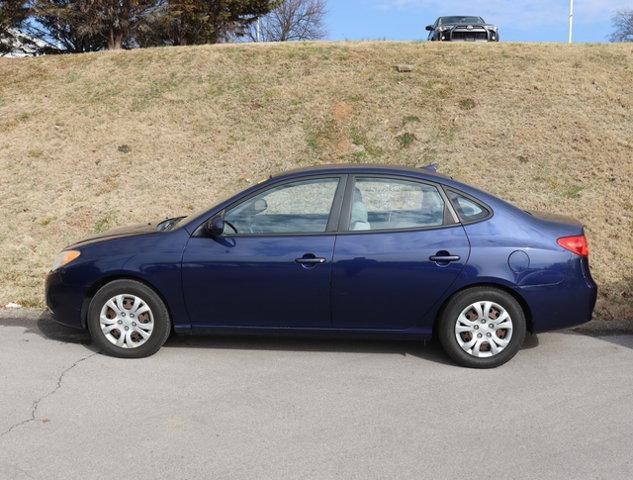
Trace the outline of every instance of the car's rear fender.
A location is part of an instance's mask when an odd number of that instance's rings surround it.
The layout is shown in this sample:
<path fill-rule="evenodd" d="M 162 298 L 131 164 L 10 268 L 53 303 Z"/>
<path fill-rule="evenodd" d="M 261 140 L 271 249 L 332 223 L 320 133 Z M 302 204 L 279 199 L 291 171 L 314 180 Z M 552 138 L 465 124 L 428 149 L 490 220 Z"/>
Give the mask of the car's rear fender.
<path fill-rule="evenodd" d="M 471 253 L 467 264 L 456 281 L 425 320 L 427 326 L 435 322 L 442 309 L 455 293 L 474 286 L 494 286 L 512 294 L 524 308 L 529 323 L 528 328 L 534 331 L 542 331 L 585 321 L 593 306 L 592 298 L 595 285 L 591 279 L 586 259 L 562 248 L 556 241 L 561 236 L 577 234 L 583 226 L 572 220 L 534 218 L 525 212 L 490 197 L 489 201 L 493 206 L 495 216 L 482 222 L 464 225 L 465 230 L 471 244 Z M 547 312 L 553 309 L 555 293 L 559 289 L 565 293 L 576 289 L 582 298 L 581 308 L 570 310 L 571 316 L 566 315 L 557 319 L 547 320 Z M 542 302 L 537 292 L 544 292 Z"/>
<path fill-rule="evenodd" d="M 460 292 L 473 288 L 482 287 L 488 287 L 497 289 L 505 292 L 511 295 L 520 305 L 524 313 L 526 320 L 526 324 L 528 331 L 533 332 L 533 316 L 532 311 L 528 302 L 517 288 L 505 282 L 494 279 L 485 280 L 483 279 L 479 282 L 465 284 L 451 290 L 436 307 L 430 317 L 433 319 L 433 331 L 434 333 L 442 313 L 453 297 Z"/>

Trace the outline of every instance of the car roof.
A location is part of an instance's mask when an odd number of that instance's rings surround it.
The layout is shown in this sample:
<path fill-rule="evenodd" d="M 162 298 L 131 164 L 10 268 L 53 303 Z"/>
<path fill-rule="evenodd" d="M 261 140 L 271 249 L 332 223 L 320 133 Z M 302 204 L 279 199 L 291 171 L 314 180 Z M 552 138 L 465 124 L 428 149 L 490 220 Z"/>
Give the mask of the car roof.
<path fill-rule="evenodd" d="M 444 15 L 446 16 L 442 16 L 438 17 L 438 19 L 451 18 L 457 17 L 462 18 L 469 17 L 482 19 L 484 18 L 478 15 Z"/>
<path fill-rule="evenodd" d="M 399 174 L 414 175 L 431 179 L 435 178 L 440 179 L 449 179 L 452 177 L 439 173 L 433 169 L 438 167 L 433 165 L 418 167 L 411 167 L 399 165 L 381 164 L 331 164 L 327 165 L 322 165 L 299 168 L 274 174 L 269 178 L 274 179 L 288 177 L 296 177 L 306 175 L 335 174 L 347 173 L 351 174 L 358 173 L 373 173 L 397 175 Z"/>
<path fill-rule="evenodd" d="M 437 165 L 422 166 L 417 168 L 399 165 L 381 164 L 332 164 L 300 168 L 279 173 L 278 175 L 271 175 L 266 183 L 315 175 L 363 174 L 372 175 L 399 175 L 413 177 L 446 186 L 471 195 L 479 201 L 492 206 L 501 203 L 506 204 L 513 208 L 517 208 L 495 196 L 436 171 Z"/>

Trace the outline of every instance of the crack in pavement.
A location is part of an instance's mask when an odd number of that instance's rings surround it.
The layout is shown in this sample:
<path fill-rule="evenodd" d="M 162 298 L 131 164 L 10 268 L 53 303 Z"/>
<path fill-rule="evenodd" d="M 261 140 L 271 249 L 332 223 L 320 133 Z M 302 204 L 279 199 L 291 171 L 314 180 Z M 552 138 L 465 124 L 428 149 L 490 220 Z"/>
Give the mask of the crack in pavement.
<path fill-rule="evenodd" d="M 21 421 L 14 423 L 6 430 L 0 433 L 0 438 L 2 438 L 9 434 L 16 429 L 22 426 L 37 420 L 37 411 L 41 402 L 55 394 L 62 386 L 64 376 L 82 362 L 98 354 L 100 352 L 94 352 L 81 358 L 76 361 L 71 365 L 63 370 L 58 376 L 56 386 L 50 391 L 35 400 L 32 405 L 31 410 L 30 417 Z"/>
<path fill-rule="evenodd" d="M 31 474 L 19 466 L 14 464 L 6 464 L 10 467 L 17 471 L 22 473 L 28 478 L 33 480 L 37 480 Z"/>

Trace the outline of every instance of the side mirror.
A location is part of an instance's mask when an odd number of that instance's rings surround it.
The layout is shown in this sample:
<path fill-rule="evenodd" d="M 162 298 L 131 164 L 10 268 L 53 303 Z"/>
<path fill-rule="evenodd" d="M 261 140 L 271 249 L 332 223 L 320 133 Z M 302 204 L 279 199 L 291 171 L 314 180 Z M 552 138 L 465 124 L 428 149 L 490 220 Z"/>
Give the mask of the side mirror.
<path fill-rule="evenodd" d="M 216 237 L 221 236 L 224 231 L 225 224 L 223 215 L 219 214 L 212 218 L 207 221 L 205 225 L 205 231 L 211 236 Z"/>
<path fill-rule="evenodd" d="M 428 31 L 433 31 L 434 29 L 435 28 L 431 25 L 428 25 L 424 28 Z"/>

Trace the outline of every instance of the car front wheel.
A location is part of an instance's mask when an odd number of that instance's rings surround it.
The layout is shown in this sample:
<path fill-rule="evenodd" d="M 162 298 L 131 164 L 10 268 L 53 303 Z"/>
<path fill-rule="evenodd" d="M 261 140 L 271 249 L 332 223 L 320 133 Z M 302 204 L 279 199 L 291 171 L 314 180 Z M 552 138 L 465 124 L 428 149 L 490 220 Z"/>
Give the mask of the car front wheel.
<path fill-rule="evenodd" d="M 501 290 L 487 287 L 479 287 L 460 292 L 453 297 L 441 315 L 438 327 L 438 337 L 446 353 L 457 363 L 463 366 L 474 368 L 491 368 L 499 366 L 511 359 L 521 349 L 526 333 L 526 323 L 524 313 L 520 305 L 513 296 Z"/>
<path fill-rule="evenodd" d="M 167 309 L 160 297 L 150 288 L 137 281 L 123 279 L 111 282 L 102 287 L 94 296 L 91 301 L 88 314 L 87 323 L 93 341 L 100 350 L 113 356 L 128 358 L 137 358 L 149 356 L 157 352 L 167 339 L 170 332 L 170 321 Z"/>

